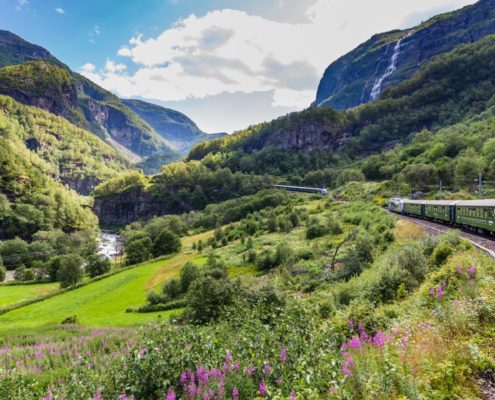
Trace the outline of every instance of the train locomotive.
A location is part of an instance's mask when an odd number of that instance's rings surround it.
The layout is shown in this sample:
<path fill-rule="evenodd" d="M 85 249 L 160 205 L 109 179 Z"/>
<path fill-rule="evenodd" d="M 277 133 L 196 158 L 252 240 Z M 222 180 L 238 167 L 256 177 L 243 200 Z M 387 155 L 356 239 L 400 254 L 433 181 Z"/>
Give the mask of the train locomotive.
<path fill-rule="evenodd" d="M 398 198 L 390 198 L 388 205 L 388 209 L 393 212 L 410 216 L 443 223 L 463 228 L 482 234 L 495 235 L 495 200 L 491 199 L 475 200 L 414 200 Z"/>

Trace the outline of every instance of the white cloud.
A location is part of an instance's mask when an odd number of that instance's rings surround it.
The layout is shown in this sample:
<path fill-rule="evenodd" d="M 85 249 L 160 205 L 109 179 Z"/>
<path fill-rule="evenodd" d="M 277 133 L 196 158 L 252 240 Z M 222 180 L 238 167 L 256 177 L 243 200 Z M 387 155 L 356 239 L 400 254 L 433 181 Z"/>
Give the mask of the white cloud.
<path fill-rule="evenodd" d="M 19 12 L 20 11 L 24 9 L 27 9 L 29 5 L 29 1 L 27 0 L 17 0 L 15 9 L 16 8 Z"/>
<path fill-rule="evenodd" d="M 224 9 L 210 12 L 203 16 L 192 15 L 178 21 L 171 27 L 155 37 L 145 38 L 141 35 L 131 38 L 128 44 L 119 49 L 117 55 L 134 64 L 133 72 L 128 72 L 123 64 L 109 59 L 102 70 L 81 71 L 97 83 L 126 97 L 139 97 L 163 101 L 181 101 L 219 95 L 223 93 L 272 93 L 272 107 L 305 108 L 314 98 L 318 82 L 325 68 L 334 60 L 352 49 L 376 33 L 403 27 L 419 16 L 428 16 L 440 10 L 454 9 L 476 0 L 417 0 L 410 2 L 391 0 L 303 0 L 307 3 L 304 14 L 295 22 L 286 22 L 250 14 L 242 10 Z M 279 2 L 278 7 L 289 7 L 285 2 Z M 294 21 L 293 14 L 288 20 Z"/>
<path fill-rule="evenodd" d="M 87 63 L 82 66 L 81 65 L 80 71 L 86 74 L 94 73 L 96 69 L 96 67 L 94 64 L 90 63 Z"/>
<path fill-rule="evenodd" d="M 60 14 L 65 14 L 65 10 L 63 8 L 59 7 L 58 7 L 54 9 L 55 11 L 56 12 Z"/>

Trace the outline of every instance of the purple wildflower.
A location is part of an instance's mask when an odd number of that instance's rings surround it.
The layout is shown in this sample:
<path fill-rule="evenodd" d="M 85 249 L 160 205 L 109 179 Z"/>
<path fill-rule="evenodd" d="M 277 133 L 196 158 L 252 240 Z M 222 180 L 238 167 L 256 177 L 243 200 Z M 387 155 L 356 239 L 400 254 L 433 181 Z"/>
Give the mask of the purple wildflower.
<path fill-rule="evenodd" d="M 246 374 L 249 376 L 252 376 L 255 370 L 254 366 L 251 363 L 247 368 L 246 370 Z"/>
<path fill-rule="evenodd" d="M 356 336 L 352 338 L 348 341 L 348 344 L 351 348 L 356 349 L 360 347 L 361 343 L 360 338 Z"/>
<path fill-rule="evenodd" d="M 270 362 L 266 362 L 264 366 L 264 371 L 265 375 L 269 375 L 271 371 L 271 367 L 269 363 Z"/>
<path fill-rule="evenodd" d="M 476 266 L 474 266 L 466 268 L 466 272 L 468 276 L 468 278 L 474 279 L 476 275 Z"/>
<path fill-rule="evenodd" d="M 285 347 L 284 345 L 281 349 L 280 354 L 280 358 L 282 363 L 285 363 L 287 359 L 287 352 Z"/>
<path fill-rule="evenodd" d="M 435 288 L 431 287 L 433 288 L 430 288 L 429 293 L 430 297 L 434 297 L 435 295 Z"/>
<path fill-rule="evenodd" d="M 229 364 L 231 363 L 232 359 L 232 355 L 229 353 L 231 352 L 227 352 L 225 358 L 226 363 Z"/>
<path fill-rule="evenodd" d="M 102 395 L 99 393 L 97 393 L 93 398 L 92 400 L 104 400 Z"/>
<path fill-rule="evenodd" d="M 237 388 L 238 387 L 234 387 L 232 391 L 232 398 L 236 400 L 239 399 L 239 392 Z"/>
<path fill-rule="evenodd" d="M 293 391 L 291 391 L 289 398 L 289 400 L 296 400 L 296 393 Z"/>
<path fill-rule="evenodd" d="M 173 389 L 170 389 L 167 394 L 165 400 L 176 400 L 176 395 Z"/>
<path fill-rule="evenodd" d="M 444 289 L 442 285 L 441 284 L 437 290 L 437 291 L 436 295 L 437 299 L 441 299 L 443 297 L 444 293 Z"/>
<path fill-rule="evenodd" d="M 383 332 L 380 331 L 376 333 L 372 340 L 373 345 L 377 347 L 384 347 L 386 339 L 386 337 L 383 333 Z"/>
<path fill-rule="evenodd" d="M 351 329 L 354 328 L 354 322 L 351 318 L 351 320 L 349 320 L 348 325 Z"/>
<path fill-rule="evenodd" d="M 180 376 L 180 381 L 181 385 L 185 385 L 186 384 L 188 379 L 187 377 L 187 373 L 184 371 L 183 371 Z"/>
<path fill-rule="evenodd" d="M 119 400 L 127 400 L 127 396 L 125 392 L 124 392 L 120 395 Z"/>
<path fill-rule="evenodd" d="M 261 396 L 264 397 L 267 395 L 267 387 L 265 382 L 264 380 L 260 383 L 259 387 L 259 391 Z"/>

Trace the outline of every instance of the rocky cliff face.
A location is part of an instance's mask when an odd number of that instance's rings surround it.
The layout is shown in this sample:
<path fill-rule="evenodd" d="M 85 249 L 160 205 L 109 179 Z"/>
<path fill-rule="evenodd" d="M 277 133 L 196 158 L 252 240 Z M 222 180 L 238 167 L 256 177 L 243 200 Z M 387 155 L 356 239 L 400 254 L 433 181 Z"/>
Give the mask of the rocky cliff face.
<path fill-rule="evenodd" d="M 403 31 L 394 31 L 374 36 L 368 41 L 330 65 L 327 69 L 319 85 L 315 105 L 330 106 L 337 109 L 346 109 L 374 100 L 372 95 L 374 88 L 378 95 L 386 88 L 397 84 L 412 77 L 421 66 L 437 55 L 448 52 L 462 44 L 471 43 L 495 32 L 495 0 L 481 0 L 475 4 L 454 12 L 438 16 L 414 28 Z M 393 65 L 394 50 L 397 50 L 395 64 Z"/>
<path fill-rule="evenodd" d="M 167 212 L 162 205 L 148 193 L 139 188 L 134 188 L 124 192 L 105 197 L 99 197 L 95 198 L 94 209 L 95 214 L 99 217 L 100 224 L 108 226 L 123 226 L 140 219 L 149 219 L 155 216 L 163 215 Z"/>

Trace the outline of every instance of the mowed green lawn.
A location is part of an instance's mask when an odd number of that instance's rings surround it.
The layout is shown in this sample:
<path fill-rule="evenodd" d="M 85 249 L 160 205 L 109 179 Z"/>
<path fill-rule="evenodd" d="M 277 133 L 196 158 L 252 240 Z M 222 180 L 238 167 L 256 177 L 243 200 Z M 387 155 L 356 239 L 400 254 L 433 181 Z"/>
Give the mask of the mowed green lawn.
<path fill-rule="evenodd" d="M 14 304 L 19 303 L 26 300 L 30 300 L 36 298 L 49 294 L 59 289 L 59 283 L 44 283 L 42 284 L 25 285 L 9 286 L 0 286 L 0 308 Z"/>

